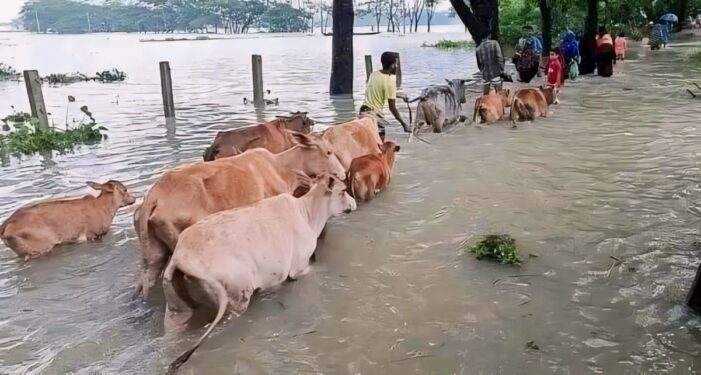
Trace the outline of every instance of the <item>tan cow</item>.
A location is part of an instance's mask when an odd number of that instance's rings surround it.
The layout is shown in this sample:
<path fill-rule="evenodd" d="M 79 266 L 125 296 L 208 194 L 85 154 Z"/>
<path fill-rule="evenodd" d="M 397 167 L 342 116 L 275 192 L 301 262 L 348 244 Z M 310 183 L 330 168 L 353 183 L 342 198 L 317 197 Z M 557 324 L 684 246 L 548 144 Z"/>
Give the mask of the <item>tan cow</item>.
<path fill-rule="evenodd" d="M 326 129 L 322 132 L 317 134 L 330 145 L 331 148 L 336 155 L 346 171 L 350 168 L 351 163 L 354 158 L 361 156 L 380 152 L 378 145 L 382 144 L 379 134 L 378 127 L 378 116 L 369 112 L 368 114 L 363 114 L 360 118 Z"/>
<path fill-rule="evenodd" d="M 326 173 L 345 178 L 345 169 L 323 141 L 313 139 L 300 133 L 293 133 L 298 145 L 280 154 L 273 154 L 268 150 L 260 148 L 250 150 L 240 155 L 204 163 L 195 163 L 164 173 L 149 190 L 139 211 L 137 233 L 139 237 L 142 260 L 142 274 L 137 289 L 145 299 L 151 287 L 155 285 L 177 242 L 180 233 L 188 227 L 209 214 L 254 203 L 262 199 L 284 193 L 302 195 L 309 187 L 309 177 Z"/>
<path fill-rule="evenodd" d="M 547 117 L 548 113 L 548 103 L 544 94 L 539 88 L 528 88 L 517 90 L 511 102 L 511 110 L 509 120 L 514 123 L 517 121 L 533 121 L 538 117 Z"/>
<path fill-rule="evenodd" d="M 477 115 L 479 114 L 482 123 L 494 123 L 504 118 L 506 112 L 506 108 L 509 104 L 509 99 L 510 91 L 506 89 L 497 93 L 481 96 L 476 99 L 474 108 L 473 121 L 476 121 Z"/>
<path fill-rule="evenodd" d="M 225 157 L 237 155 L 253 148 L 265 148 L 275 154 L 285 151 L 295 145 L 293 138 L 286 130 L 290 130 L 306 134 L 311 132 L 314 121 L 307 117 L 307 112 L 296 112 L 289 116 L 278 116 L 275 120 L 262 124 L 235 129 L 223 132 L 218 132 L 211 146 L 207 147 L 203 156 L 205 162 Z"/>
<path fill-rule="evenodd" d="M 395 153 L 401 149 L 395 142 L 388 141 L 380 146 L 381 153 L 366 155 L 356 158 L 352 161 L 346 182 L 351 196 L 357 200 L 366 202 L 372 200 L 378 192 L 385 190 L 389 184 L 395 161 Z"/>
<path fill-rule="evenodd" d="M 96 240 L 108 232 L 114 217 L 119 208 L 133 204 L 136 200 L 127 191 L 126 187 L 118 181 L 111 180 L 103 184 L 92 182 L 87 182 L 88 186 L 101 192 L 98 197 L 89 195 L 76 199 L 55 200 L 39 203 L 35 205 L 18 209 L 0 226 L 0 237 L 4 243 L 18 255 L 26 260 L 38 257 L 48 253 L 57 245 Z"/>
<path fill-rule="evenodd" d="M 218 306 L 216 317 L 211 325 L 192 348 L 181 355 L 170 366 L 167 373 L 172 375 L 187 360 L 208 336 L 229 310 L 237 317 L 245 312 L 255 291 L 260 291 L 275 287 L 289 279 L 294 280 L 310 272 L 309 261 L 317 246 L 317 238 L 330 217 L 354 210 L 357 203 L 347 194 L 344 182 L 335 178 L 322 177 L 302 198 L 296 198 L 289 194 L 283 194 L 257 202 L 251 206 L 220 212 L 206 217 L 183 232 L 171 259 L 164 273 L 164 286 L 167 304 L 165 323 L 168 332 L 186 327 L 195 309 L 213 305 Z"/>

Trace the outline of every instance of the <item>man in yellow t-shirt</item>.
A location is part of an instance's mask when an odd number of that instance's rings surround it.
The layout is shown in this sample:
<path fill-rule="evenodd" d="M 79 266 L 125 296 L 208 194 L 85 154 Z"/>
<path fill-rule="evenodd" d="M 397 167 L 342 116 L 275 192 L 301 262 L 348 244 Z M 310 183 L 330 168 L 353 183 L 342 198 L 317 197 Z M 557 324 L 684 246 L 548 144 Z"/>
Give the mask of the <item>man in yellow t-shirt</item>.
<path fill-rule="evenodd" d="M 396 82 L 397 54 L 390 52 L 384 52 L 381 57 L 382 69 L 374 72 L 369 76 L 367 83 L 365 99 L 363 104 L 360 109 L 360 113 L 367 112 L 380 112 L 384 107 L 386 100 L 390 110 L 396 119 L 402 126 L 405 132 L 410 132 L 409 126 L 405 123 L 396 107 Z M 384 126 L 380 126 L 380 136 L 384 141 L 385 131 Z"/>

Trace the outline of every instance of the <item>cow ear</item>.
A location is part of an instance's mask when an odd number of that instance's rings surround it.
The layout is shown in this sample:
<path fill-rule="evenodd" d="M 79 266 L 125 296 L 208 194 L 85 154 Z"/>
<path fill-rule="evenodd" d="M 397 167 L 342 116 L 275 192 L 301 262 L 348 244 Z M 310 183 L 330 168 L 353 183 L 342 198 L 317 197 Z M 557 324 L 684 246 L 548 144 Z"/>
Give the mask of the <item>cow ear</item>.
<path fill-rule="evenodd" d="M 92 181 L 87 181 L 86 184 L 93 189 L 98 191 L 111 192 L 113 191 L 113 186 L 110 184 L 102 184 Z"/>
<path fill-rule="evenodd" d="M 445 80 L 448 84 L 452 86 L 452 81 L 448 79 L 445 79 Z"/>
<path fill-rule="evenodd" d="M 293 138 L 293 141 L 298 145 L 305 148 L 310 148 L 314 146 L 315 144 L 313 140 L 309 137 L 304 134 L 296 132 L 290 131 L 291 134 Z"/>

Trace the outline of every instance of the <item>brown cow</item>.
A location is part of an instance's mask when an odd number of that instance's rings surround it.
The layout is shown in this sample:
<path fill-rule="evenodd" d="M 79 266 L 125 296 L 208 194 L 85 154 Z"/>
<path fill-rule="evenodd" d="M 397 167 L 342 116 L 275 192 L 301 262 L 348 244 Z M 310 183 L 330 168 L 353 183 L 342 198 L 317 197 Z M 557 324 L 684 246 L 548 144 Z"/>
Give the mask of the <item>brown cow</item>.
<path fill-rule="evenodd" d="M 240 154 L 249 149 L 256 148 L 265 148 L 275 154 L 285 151 L 295 145 L 293 138 L 286 130 L 290 130 L 306 134 L 311 132 L 314 121 L 307 117 L 307 112 L 296 112 L 289 116 L 278 116 L 275 120 L 262 124 L 235 129 L 223 132 L 218 132 L 211 146 L 208 147 L 203 155 L 204 161 L 210 161 L 221 158 Z"/>
<path fill-rule="evenodd" d="M 381 153 L 365 155 L 354 159 L 351 164 L 347 179 L 348 190 L 355 199 L 366 202 L 372 200 L 378 192 L 385 190 L 389 184 L 395 161 L 395 153 L 400 150 L 400 146 L 390 141 L 388 141 L 380 146 Z"/>
<path fill-rule="evenodd" d="M 510 90 L 504 89 L 497 93 L 481 96 L 476 99 L 475 104 L 473 118 L 473 122 L 476 121 L 478 113 L 481 119 L 481 123 L 494 123 L 504 118 L 509 101 Z"/>
<path fill-rule="evenodd" d="M 378 116 L 372 113 L 365 113 L 360 116 L 360 118 L 326 129 L 322 132 L 317 134 L 328 143 L 347 172 L 349 170 L 352 160 L 357 157 L 369 154 L 374 154 L 380 152 L 378 145 L 382 144 L 379 134 L 378 127 Z"/>
<path fill-rule="evenodd" d="M 559 100 L 557 96 L 559 92 L 559 89 L 551 85 L 547 85 L 545 86 L 540 86 L 539 88 L 545 97 L 548 105 L 558 104 Z"/>
<path fill-rule="evenodd" d="M 544 94 L 539 88 L 528 88 L 526 89 L 521 89 L 516 92 L 511 102 L 511 110 L 509 119 L 513 124 L 517 121 L 533 121 L 538 117 L 547 117 L 548 113 L 548 103 Z"/>
<path fill-rule="evenodd" d="M 118 209 L 134 203 L 135 199 L 127 192 L 127 188 L 121 183 L 113 179 L 103 184 L 92 182 L 87 182 L 88 186 L 101 192 L 98 197 L 89 195 L 76 199 L 53 200 L 18 209 L 0 226 L 0 239 L 18 255 L 26 260 L 49 253 L 57 245 L 97 240 L 108 231 Z"/>
<path fill-rule="evenodd" d="M 300 133 L 293 133 L 298 145 L 279 154 L 260 148 L 250 150 L 240 155 L 204 163 L 195 163 L 164 173 L 149 190 L 138 212 L 139 216 L 135 221 L 139 226 L 136 230 L 139 237 L 142 260 L 142 276 L 137 289 L 146 299 L 150 287 L 154 286 L 167 262 L 181 232 L 209 214 L 254 203 L 262 199 L 284 193 L 301 195 L 310 187 L 309 175 L 333 174 L 341 179 L 345 179 L 345 171 L 338 160 L 325 143 Z"/>

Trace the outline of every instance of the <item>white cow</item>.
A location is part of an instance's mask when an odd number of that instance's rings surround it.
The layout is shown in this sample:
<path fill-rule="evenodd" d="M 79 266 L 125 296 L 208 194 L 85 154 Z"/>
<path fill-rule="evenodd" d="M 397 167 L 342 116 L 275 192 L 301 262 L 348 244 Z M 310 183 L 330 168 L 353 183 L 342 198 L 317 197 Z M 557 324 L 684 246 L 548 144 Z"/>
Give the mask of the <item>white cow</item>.
<path fill-rule="evenodd" d="M 453 125 L 460 122 L 464 122 L 467 118 L 463 114 L 462 104 L 465 103 L 465 84 L 466 80 L 460 79 L 446 80 L 447 85 L 437 85 L 426 88 L 419 97 L 412 100 L 410 102 L 418 101 L 414 131 L 418 132 L 424 124 L 432 125 L 434 133 L 441 133 L 444 127 Z"/>
<path fill-rule="evenodd" d="M 318 238 L 328 219 L 343 212 L 350 212 L 356 208 L 356 201 L 347 194 L 345 184 L 337 178 L 323 176 L 306 195 L 296 198 L 289 194 L 282 194 L 246 207 L 224 211 L 210 215 L 188 228 L 181 234 L 171 259 L 164 273 L 164 289 L 167 305 L 165 320 L 166 331 L 187 326 L 196 309 L 208 302 L 218 306 L 218 312 L 212 324 L 191 349 L 181 355 L 170 365 L 168 373 L 173 374 L 187 360 L 208 336 L 229 310 L 238 316 L 246 311 L 254 291 L 269 289 L 290 279 L 294 280 L 310 271 L 309 261 L 315 250 Z"/>

